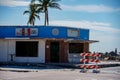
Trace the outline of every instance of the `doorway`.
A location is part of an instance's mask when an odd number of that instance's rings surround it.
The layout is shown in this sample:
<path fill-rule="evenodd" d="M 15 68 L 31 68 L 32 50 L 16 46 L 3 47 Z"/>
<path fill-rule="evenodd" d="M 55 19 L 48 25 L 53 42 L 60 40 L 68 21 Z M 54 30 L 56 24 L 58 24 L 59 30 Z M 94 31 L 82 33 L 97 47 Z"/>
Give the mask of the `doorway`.
<path fill-rule="evenodd" d="M 51 42 L 50 45 L 50 62 L 53 62 L 58 63 L 59 61 L 59 48 L 60 50 L 59 46 L 59 42 Z"/>

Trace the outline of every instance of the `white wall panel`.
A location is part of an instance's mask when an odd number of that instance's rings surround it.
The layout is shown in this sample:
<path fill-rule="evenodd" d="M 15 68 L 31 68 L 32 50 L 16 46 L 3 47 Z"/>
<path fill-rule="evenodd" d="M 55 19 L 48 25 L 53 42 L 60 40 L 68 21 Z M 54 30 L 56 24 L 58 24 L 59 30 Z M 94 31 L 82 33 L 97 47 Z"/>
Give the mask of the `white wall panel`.
<path fill-rule="evenodd" d="M 8 55 L 7 57 L 8 48 L 7 45 L 8 41 L 6 40 L 1 39 L 0 42 L 0 62 L 7 62 Z"/>
<path fill-rule="evenodd" d="M 80 59 L 83 58 L 79 55 L 81 54 L 71 53 L 69 54 L 68 55 L 68 62 L 71 63 L 80 63 Z"/>
<path fill-rule="evenodd" d="M 11 61 L 11 56 L 9 55 L 13 54 L 14 55 L 13 60 L 15 62 L 32 62 L 41 63 L 45 63 L 45 42 L 47 41 L 40 39 L 36 39 L 22 40 L 16 40 L 12 39 L 4 40 L 6 39 L 1 39 L 0 42 L 0 62 L 5 62 L 9 61 L 7 62 Z M 16 52 L 16 41 L 38 41 L 38 57 L 17 57 L 15 56 Z"/>

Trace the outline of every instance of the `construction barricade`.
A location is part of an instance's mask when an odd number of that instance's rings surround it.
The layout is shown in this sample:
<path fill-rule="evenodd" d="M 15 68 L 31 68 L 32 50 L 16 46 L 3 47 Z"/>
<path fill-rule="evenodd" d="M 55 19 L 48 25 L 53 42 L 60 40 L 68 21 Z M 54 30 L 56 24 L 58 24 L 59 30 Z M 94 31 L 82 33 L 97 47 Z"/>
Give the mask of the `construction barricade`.
<path fill-rule="evenodd" d="M 96 69 L 92 71 L 94 72 L 92 73 L 99 73 L 100 71 L 100 66 L 97 64 L 101 61 L 99 59 L 101 56 L 101 54 L 97 53 L 84 53 L 86 52 L 82 53 L 79 55 L 83 57 L 84 58 L 80 59 L 81 60 L 79 61 L 84 63 L 80 65 L 80 69 L 81 68 L 83 69 L 79 72 L 85 72 L 83 73 L 87 72 L 87 69 Z M 86 64 L 90 62 L 94 62 L 91 64 Z"/>

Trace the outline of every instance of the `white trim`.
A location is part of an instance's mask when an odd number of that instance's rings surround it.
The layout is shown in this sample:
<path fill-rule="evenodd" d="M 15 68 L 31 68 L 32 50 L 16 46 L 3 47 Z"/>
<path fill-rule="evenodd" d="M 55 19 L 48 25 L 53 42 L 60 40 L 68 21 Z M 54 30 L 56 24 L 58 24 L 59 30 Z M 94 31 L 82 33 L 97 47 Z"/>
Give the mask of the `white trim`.
<path fill-rule="evenodd" d="M 11 38 L 13 37 L 9 38 L 11 37 L 7 37 L 3 39 L 31 39 L 29 37 L 21 38 L 13 38 L 15 37 Z"/>

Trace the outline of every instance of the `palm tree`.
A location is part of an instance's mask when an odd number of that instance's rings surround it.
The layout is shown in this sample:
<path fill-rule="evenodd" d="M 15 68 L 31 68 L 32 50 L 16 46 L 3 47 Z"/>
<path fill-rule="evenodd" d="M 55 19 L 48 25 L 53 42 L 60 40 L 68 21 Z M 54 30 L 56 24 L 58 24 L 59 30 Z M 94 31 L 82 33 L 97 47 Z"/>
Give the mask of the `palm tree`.
<path fill-rule="evenodd" d="M 37 0 L 39 2 L 39 6 L 38 4 L 40 11 L 42 9 L 45 14 L 45 20 L 44 25 L 46 25 L 44 26 L 49 25 L 48 11 L 48 7 L 53 8 L 55 8 L 61 10 L 60 6 L 57 2 L 61 0 Z M 32 0 L 31 3 L 35 2 L 36 0 Z"/>
<path fill-rule="evenodd" d="M 24 11 L 23 15 L 24 14 L 27 14 L 25 13 L 29 14 L 29 19 L 27 23 L 28 26 L 29 24 L 33 26 L 35 25 L 35 18 L 38 18 L 40 21 L 40 18 L 37 7 L 34 3 L 31 3 L 29 6 L 29 10 Z"/>

